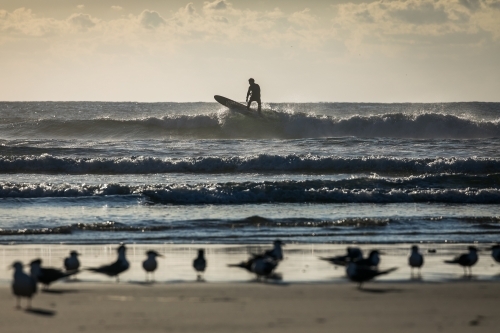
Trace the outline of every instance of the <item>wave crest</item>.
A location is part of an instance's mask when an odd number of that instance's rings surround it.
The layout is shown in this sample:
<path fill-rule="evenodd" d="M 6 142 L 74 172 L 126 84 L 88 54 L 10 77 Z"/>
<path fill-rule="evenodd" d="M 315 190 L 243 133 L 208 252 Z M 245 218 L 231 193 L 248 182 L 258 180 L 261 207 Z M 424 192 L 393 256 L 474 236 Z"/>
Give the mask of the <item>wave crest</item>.
<path fill-rule="evenodd" d="M 377 115 L 356 115 L 343 118 L 310 114 L 299 112 L 265 111 L 263 117 L 246 117 L 237 113 L 226 110 L 207 114 L 169 115 L 160 118 L 154 117 L 135 119 L 122 119 L 100 118 L 88 120 L 72 120 L 44 119 L 34 122 L 18 123 L 14 126 L 2 126 L 3 135 L 14 137 L 45 138 L 59 137 L 78 138 L 122 138 L 131 139 L 162 138 L 169 136 L 200 138 L 296 138 L 339 137 L 387 137 L 432 139 L 436 138 L 455 139 L 491 138 L 500 136 L 500 120 L 490 121 L 472 119 L 449 114 L 429 113 L 410 114 L 406 113 L 392 113 Z"/>
<path fill-rule="evenodd" d="M 451 173 L 483 174 L 500 172 L 500 160 L 492 158 L 410 158 L 378 157 L 374 156 L 355 158 L 328 156 L 304 155 L 261 155 L 226 157 L 207 157 L 176 159 L 141 156 L 109 158 L 75 158 L 57 157 L 47 154 L 36 156 L 0 156 L 0 173 L 97 174 L 140 174 L 163 173 L 225 173 L 230 172 L 239 173 L 258 172 L 265 173 L 269 172 L 338 173 L 367 173 L 400 174 Z"/>

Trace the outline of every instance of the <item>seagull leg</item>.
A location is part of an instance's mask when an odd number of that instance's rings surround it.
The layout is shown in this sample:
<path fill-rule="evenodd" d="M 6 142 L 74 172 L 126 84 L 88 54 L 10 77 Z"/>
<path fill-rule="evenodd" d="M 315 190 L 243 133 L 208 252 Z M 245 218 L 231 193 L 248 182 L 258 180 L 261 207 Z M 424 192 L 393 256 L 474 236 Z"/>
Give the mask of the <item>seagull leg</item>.
<path fill-rule="evenodd" d="M 17 297 L 17 302 L 16 307 L 17 309 L 21 309 L 20 301 L 20 297 Z"/>

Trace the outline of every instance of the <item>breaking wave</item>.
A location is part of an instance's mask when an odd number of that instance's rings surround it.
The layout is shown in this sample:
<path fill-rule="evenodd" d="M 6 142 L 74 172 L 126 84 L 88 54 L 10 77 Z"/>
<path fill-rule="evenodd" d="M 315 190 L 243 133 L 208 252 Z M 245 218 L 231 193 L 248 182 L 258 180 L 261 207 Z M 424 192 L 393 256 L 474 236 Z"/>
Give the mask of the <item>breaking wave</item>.
<path fill-rule="evenodd" d="M 356 179 L 333 180 L 279 181 L 228 183 L 132 185 L 114 184 L 89 185 L 61 184 L 30 184 L 0 183 L 0 198 L 90 197 L 99 196 L 140 196 L 145 198 L 147 202 L 165 204 L 233 204 L 266 203 L 370 203 L 419 202 L 470 203 L 500 203 L 500 176 L 496 174 L 480 176 L 458 175 L 436 175 L 416 177 L 390 178 L 367 177 Z"/>
<path fill-rule="evenodd" d="M 5 124 L 1 126 L 4 137 L 48 138 L 124 138 L 129 139 L 162 138 L 172 136 L 200 138 L 305 138 L 328 137 L 383 137 L 431 139 L 435 138 L 464 139 L 500 137 L 500 120 L 476 120 L 449 114 L 433 113 L 419 113 L 415 114 L 399 113 L 391 113 L 379 115 L 354 115 L 344 118 L 287 111 L 265 111 L 263 117 L 248 117 L 227 110 L 206 114 L 181 115 L 177 114 L 160 117 L 153 117 L 138 119 L 116 119 L 106 118 L 75 120 L 43 119 L 12 124 Z"/>
<path fill-rule="evenodd" d="M 176 159 L 140 156 L 108 158 L 81 158 L 57 157 L 47 154 L 26 156 L 0 156 L 0 173 L 93 174 L 137 174 L 170 173 L 239 173 L 259 172 L 266 173 L 272 172 L 303 173 L 363 173 L 402 174 L 449 173 L 483 174 L 500 172 L 500 160 L 493 158 L 404 158 L 371 156 L 355 158 L 328 156 L 304 155 L 263 155 L 224 157 L 207 157 Z"/>

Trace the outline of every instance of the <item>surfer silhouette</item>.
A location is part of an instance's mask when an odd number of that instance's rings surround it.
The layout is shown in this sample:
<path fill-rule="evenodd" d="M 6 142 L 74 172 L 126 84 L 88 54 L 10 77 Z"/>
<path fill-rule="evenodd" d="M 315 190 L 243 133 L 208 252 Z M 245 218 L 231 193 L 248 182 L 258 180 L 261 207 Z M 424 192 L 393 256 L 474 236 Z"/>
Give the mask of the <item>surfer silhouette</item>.
<path fill-rule="evenodd" d="M 246 99 L 247 103 L 247 108 L 249 111 L 252 102 L 254 101 L 258 103 L 258 112 L 261 113 L 261 104 L 260 87 L 257 83 L 256 85 L 254 78 L 250 78 L 248 81 L 250 86 L 249 86 Z"/>

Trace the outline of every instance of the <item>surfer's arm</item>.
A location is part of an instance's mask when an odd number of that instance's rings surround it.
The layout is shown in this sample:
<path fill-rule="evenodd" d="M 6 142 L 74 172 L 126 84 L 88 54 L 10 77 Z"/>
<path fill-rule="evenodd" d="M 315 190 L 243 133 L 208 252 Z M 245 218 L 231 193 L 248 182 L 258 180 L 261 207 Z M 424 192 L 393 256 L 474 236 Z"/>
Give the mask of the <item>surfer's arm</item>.
<path fill-rule="evenodd" d="M 248 101 L 248 99 L 251 93 L 251 88 L 249 87 L 246 98 L 246 101 Z"/>

